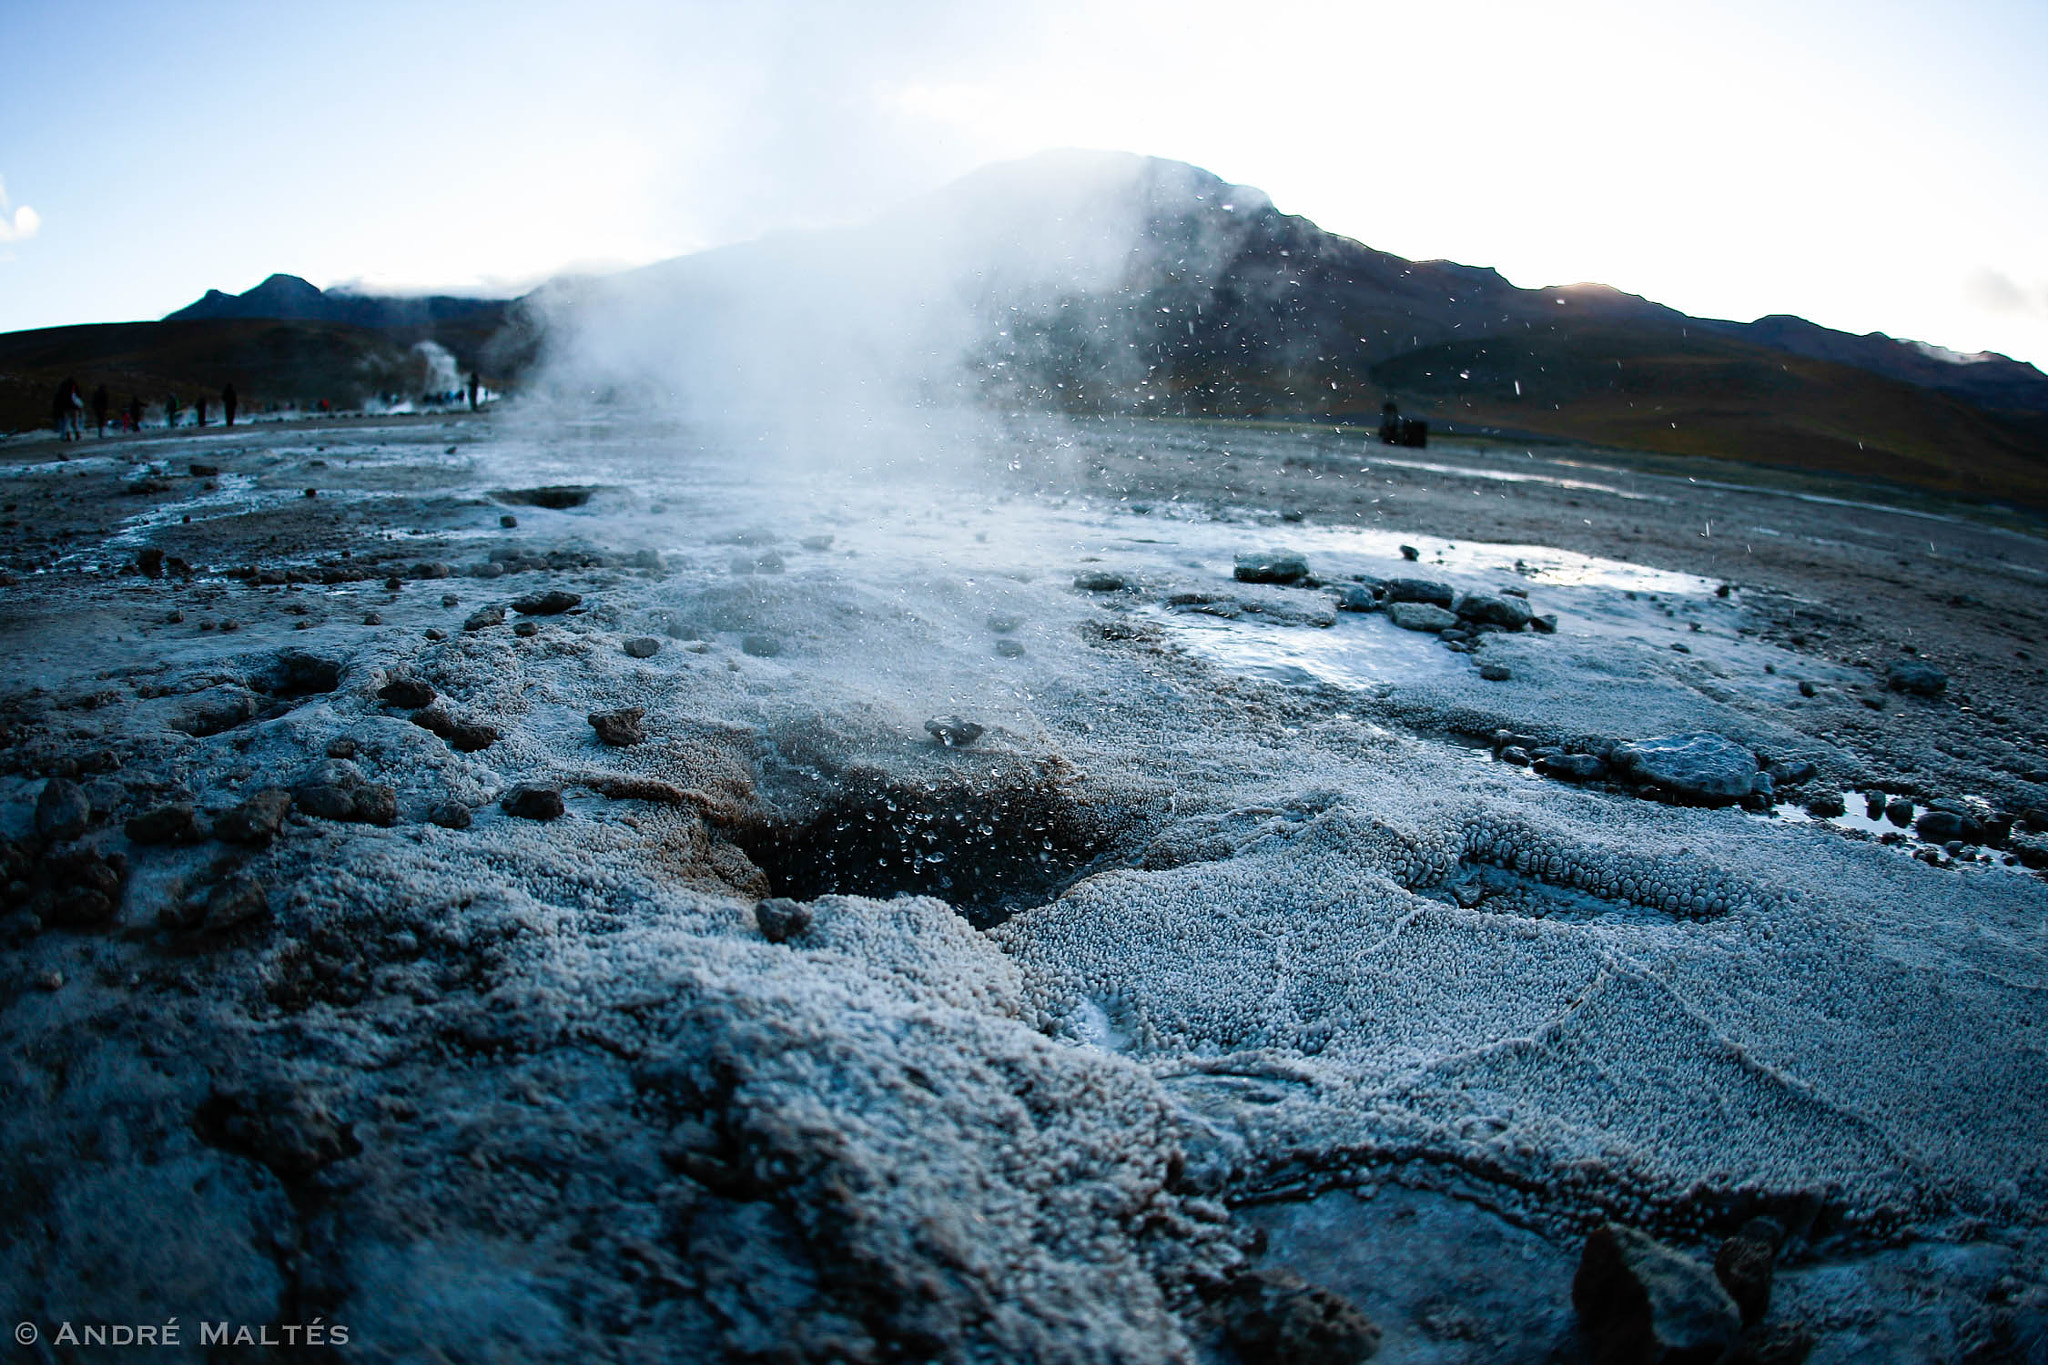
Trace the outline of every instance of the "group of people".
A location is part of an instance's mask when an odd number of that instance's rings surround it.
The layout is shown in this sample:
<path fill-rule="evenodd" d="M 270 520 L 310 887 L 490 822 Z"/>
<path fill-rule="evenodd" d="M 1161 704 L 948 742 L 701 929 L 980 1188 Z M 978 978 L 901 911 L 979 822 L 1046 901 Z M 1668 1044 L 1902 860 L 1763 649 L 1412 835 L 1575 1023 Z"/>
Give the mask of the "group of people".
<path fill-rule="evenodd" d="M 118 430 L 140 431 L 146 410 L 143 400 L 132 393 L 124 412 L 112 412 L 110 393 L 104 384 L 97 386 L 88 399 L 75 379 L 67 377 L 57 388 L 52 405 L 52 420 L 61 441 L 82 440 L 86 414 L 90 413 L 97 435 L 103 437 L 111 420 Z M 225 384 L 220 395 L 221 412 L 228 427 L 235 424 L 239 406 L 238 395 L 233 383 Z M 177 394 L 167 395 L 164 403 L 165 425 L 170 428 L 180 425 L 185 408 Z M 202 427 L 209 422 L 209 397 L 201 396 L 193 405 L 195 424 Z"/>

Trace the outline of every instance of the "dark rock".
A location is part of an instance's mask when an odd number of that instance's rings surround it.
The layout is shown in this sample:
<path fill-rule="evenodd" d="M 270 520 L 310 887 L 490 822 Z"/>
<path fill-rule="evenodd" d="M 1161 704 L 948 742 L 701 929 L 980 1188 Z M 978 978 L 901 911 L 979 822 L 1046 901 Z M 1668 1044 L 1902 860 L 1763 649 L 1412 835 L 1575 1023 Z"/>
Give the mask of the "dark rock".
<path fill-rule="evenodd" d="M 652 636 L 632 637 L 623 643 L 623 651 L 627 656 L 638 659 L 650 658 L 660 650 L 660 641 Z"/>
<path fill-rule="evenodd" d="M 1520 767 L 1529 767 L 1532 761 L 1530 753 L 1523 746 L 1510 744 L 1501 747 L 1496 755 L 1499 760 Z"/>
<path fill-rule="evenodd" d="M 406 709 L 417 709 L 431 705 L 437 696 L 434 687 L 420 680 L 411 678 L 395 678 L 385 684 L 378 692 L 379 699 L 391 705 Z"/>
<path fill-rule="evenodd" d="M 464 624 L 464 630 L 470 632 L 481 630 L 503 624 L 506 618 L 505 608 L 499 606 L 489 606 L 478 610 L 469 615 Z"/>
<path fill-rule="evenodd" d="M 996 642 L 994 648 L 996 654 L 1001 657 L 1010 658 L 1022 657 L 1026 652 L 1026 648 L 1021 642 L 1010 639 L 1003 639 Z"/>
<path fill-rule="evenodd" d="M 1816 765 L 1808 761 L 1787 761 L 1774 759 L 1766 764 L 1765 768 L 1778 788 L 1786 788 L 1799 786 L 1815 777 L 1818 771 Z"/>
<path fill-rule="evenodd" d="M 1404 560 L 1412 562 L 1419 560 L 1419 550 L 1415 547 L 1404 544 L 1399 546 L 1399 552 Z"/>
<path fill-rule="evenodd" d="M 257 791 L 216 818 L 213 823 L 214 837 L 227 842 L 260 847 L 268 844 L 275 837 L 292 805 L 291 795 L 280 788 L 268 787 Z"/>
<path fill-rule="evenodd" d="M 1079 590 L 1094 592 L 1120 591 L 1130 587 L 1129 582 L 1124 575 L 1109 571 L 1092 570 L 1078 573 L 1073 581 L 1073 586 Z"/>
<path fill-rule="evenodd" d="M 1338 596 L 1336 602 L 1340 610 L 1359 612 L 1368 612 L 1380 609 L 1380 600 L 1372 589 L 1362 585 L 1356 585 L 1345 588 Z"/>
<path fill-rule="evenodd" d="M 363 624 L 369 626 L 374 626 L 383 624 L 383 619 L 380 613 L 373 611 L 364 613 Z"/>
<path fill-rule="evenodd" d="M 1467 593 L 1457 599 L 1454 610 L 1461 618 L 1496 625 L 1508 630 L 1518 630 L 1530 624 L 1534 617 L 1528 603 L 1520 598 L 1501 595 Z"/>
<path fill-rule="evenodd" d="M 62 841 L 75 838 L 84 833 L 91 821 L 92 809 L 90 800 L 78 784 L 64 777 L 53 777 L 46 782 L 37 800 L 34 815 L 34 823 L 37 834 L 49 841 Z"/>
<path fill-rule="evenodd" d="M 191 477 L 207 478 L 216 477 L 220 474 L 220 467 L 212 464 L 197 462 L 193 462 L 188 466 Z"/>
<path fill-rule="evenodd" d="M 1548 634 L 1554 634 L 1557 629 L 1558 617 L 1554 614 L 1532 615 L 1529 625 L 1532 629 L 1539 633 Z"/>
<path fill-rule="evenodd" d="M 1953 839 L 1968 843 L 1981 842 L 1983 830 L 1975 820 L 1954 811 L 1930 808 L 1918 816 L 1913 828 L 1919 837 L 1929 842 L 1946 844 Z"/>
<path fill-rule="evenodd" d="M 539 783 L 520 783 L 511 788 L 501 797 L 500 806 L 505 813 L 515 817 L 539 821 L 549 821 L 564 815 L 565 807 L 560 789 Z"/>
<path fill-rule="evenodd" d="M 986 731 L 980 724 L 953 715 L 944 717 L 928 719 L 923 726 L 938 742 L 947 747 L 966 747 L 971 745 Z"/>
<path fill-rule="evenodd" d="M 253 679 L 258 687 L 273 696 L 292 697 L 331 693 L 339 686 L 342 669 L 340 661 L 289 648 L 277 654 L 265 669 Z"/>
<path fill-rule="evenodd" d="M 499 521 L 501 528 L 508 529 L 516 528 L 519 524 L 516 515 L 507 513 L 500 516 Z"/>
<path fill-rule="evenodd" d="M 389 786 L 369 783 L 354 765 L 344 760 L 327 759 L 315 764 L 294 787 L 292 793 L 297 808 L 307 815 L 335 821 L 389 825 L 396 819 L 395 791 Z"/>
<path fill-rule="evenodd" d="M 1297 552 L 1286 550 L 1273 550 L 1264 552 L 1248 552 L 1235 556 L 1234 575 L 1237 581 L 1252 583 L 1287 584 L 1294 583 L 1308 576 L 1309 570 L 1306 558 Z"/>
<path fill-rule="evenodd" d="M 416 711 L 411 718 L 413 723 L 439 736 L 458 752 L 477 752 L 489 747 L 502 737 L 495 727 L 477 721 L 458 719 L 438 705 Z"/>
<path fill-rule="evenodd" d="M 1942 671 L 1921 660 L 1902 660 L 1892 664 L 1886 671 L 1886 685 L 1890 690 L 1928 697 L 1939 696 L 1947 689 L 1948 678 Z"/>
<path fill-rule="evenodd" d="M 1884 808 L 1884 817 L 1892 824 L 1902 829 L 1911 825 L 1914 819 L 1915 805 L 1910 799 L 1903 797 L 1894 797 L 1887 802 Z"/>
<path fill-rule="evenodd" d="M 1624 777 L 1653 788 L 1668 799 L 1692 804 L 1729 805 L 1750 796 L 1759 769 L 1752 751 L 1718 734 L 1703 732 L 1647 739 L 1617 746 L 1610 759 Z"/>
<path fill-rule="evenodd" d="M 407 576 L 416 580 L 437 580 L 451 578 L 454 573 L 453 567 L 446 562 L 423 562 L 413 565 Z"/>
<path fill-rule="evenodd" d="M 756 657 L 777 657 L 784 651 L 781 641 L 773 636 L 758 634 L 748 634 L 742 637 L 741 648 L 743 653 Z"/>
<path fill-rule="evenodd" d="M 325 748 L 325 755 L 330 758 L 341 759 L 352 759 L 357 756 L 358 746 L 355 740 L 346 736 L 341 736 L 329 741 Z"/>
<path fill-rule="evenodd" d="M 1267 1267 L 1247 1271 L 1235 1278 L 1221 1306 L 1226 1338 L 1246 1365 L 1356 1365 L 1371 1358 L 1379 1348 L 1380 1329 L 1349 1300 L 1281 1268 Z"/>
<path fill-rule="evenodd" d="M 560 590 L 550 590 L 523 596 L 510 603 L 513 611 L 529 616 L 561 614 L 581 604 L 583 598 L 578 594 Z"/>
<path fill-rule="evenodd" d="M 590 713 L 587 718 L 600 741 L 608 746 L 625 747 L 640 743 L 645 737 L 642 722 L 646 711 L 640 707 L 626 707 L 613 710 Z"/>
<path fill-rule="evenodd" d="M 1776 1254 L 1784 1236 L 1784 1228 L 1768 1216 L 1748 1221 L 1737 1234 L 1723 1242 L 1716 1254 L 1713 1267 L 1715 1276 L 1737 1306 L 1744 1327 L 1754 1326 L 1766 1316 L 1771 1294 Z"/>
<path fill-rule="evenodd" d="M 813 913 L 810 905 L 784 898 L 769 898 L 759 902 L 755 909 L 756 922 L 763 936 L 772 943 L 782 943 L 807 931 L 813 922 Z"/>
<path fill-rule="evenodd" d="M 1383 585 L 1384 596 L 1390 602 L 1426 603 L 1447 609 L 1452 607 L 1456 595 L 1451 585 L 1439 581 L 1400 577 L 1386 579 Z"/>
<path fill-rule="evenodd" d="M 434 806 L 428 817 L 431 822 L 438 826 L 453 830 L 459 830 L 469 828 L 472 822 L 472 815 L 469 807 L 464 803 L 448 799 Z"/>
<path fill-rule="evenodd" d="M 1740 1336 L 1742 1320 L 1736 1303 L 1708 1269 L 1640 1232 L 1614 1224 L 1604 1224 L 1589 1236 L 1573 1282 L 1572 1299 L 1595 1365 L 1715 1365 L 1734 1349 Z"/>
<path fill-rule="evenodd" d="M 307 1094 L 280 1082 L 251 1087 L 217 1086 L 194 1114 L 193 1129 L 208 1145 L 262 1162 L 285 1181 L 302 1181 L 329 1164 L 358 1155 L 362 1149 L 351 1124 L 339 1120 L 324 1104 Z"/>
<path fill-rule="evenodd" d="M 1798 684 L 1798 690 L 1801 696 L 1809 698 L 1817 696 L 1818 689 L 1811 680 L 1801 680 Z"/>
<path fill-rule="evenodd" d="M 1824 819 L 1837 817 L 1846 813 L 1847 806 L 1843 794 L 1838 791 L 1828 790 L 1809 795 L 1805 803 L 1805 809 L 1813 816 Z"/>
<path fill-rule="evenodd" d="M 531 638 L 539 634 L 541 628 L 538 622 L 527 620 L 515 623 L 513 630 L 515 636 L 521 638 Z"/>
<path fill-rule="evenodd" d="M 268 889 L 255 877 L 245 874 L 237 874 L 220 883 L 207 898 L 199 918 L 202 927 L 211 932 L 221 932 L 269 916 Z"/>
<path fill-rule="evenodd" d="M 1456 627 L 1458 617 L 1446 608 L 1426 603 L 1404 600 L 1389 601 L 1385 609 L 1389 620 L 1402 629 L 1423 632 L 1436 632 Z"/>
<path fill-rule="evenodd" d="M 1512 673 L 1508 666 L 1500 663 L 1485 663 L 1480 666 L 1479 675 L 1483 680 L 1492 681 L 1506 681 L 1511 679 Z"/>
<path fill-rule="evenodd" d="M 234 728 L 254 718 L 264 705 L 255 694 L 241 687 L 223 686 L 206 691 L 192 700 L 178 716 L 169 722 L 171 728 L 202 738 Z"/>
<path fill-rule="evenodd" d="M 1596 781 L 1604 777 L 1607 771 L 1607 764 L 1595 754 L 1555 754 L 1536 760 L 1535 767 L 1540 773 L 1555 779 L 1574 782 Z"/>
<path fill-rule="evenodd" d="M 143 845 L 190 844 L 201 841 L 205 836 L 196 816 L 195 808 L 187 803 L 171 803 L 129 819 L 125 825 L 125 832 L 132 842 Z"/>
<path fill-rule="evenodd" d="M 156 547 L 143 547 L 136 555 L 136 566 L 141 573 L 153 580 L 162 577 L 164 558 L 164 551 Z"/>
<path fill-rule="evenodd" d="M 53 892 L 46 919 L 53 926 L 77 929 L 95 929 L 113 921 L 127 875 L 127 861 L 120 855 L 103 855 L 92 849 L 74 849 L 49 858 L 45 865 Z"/>

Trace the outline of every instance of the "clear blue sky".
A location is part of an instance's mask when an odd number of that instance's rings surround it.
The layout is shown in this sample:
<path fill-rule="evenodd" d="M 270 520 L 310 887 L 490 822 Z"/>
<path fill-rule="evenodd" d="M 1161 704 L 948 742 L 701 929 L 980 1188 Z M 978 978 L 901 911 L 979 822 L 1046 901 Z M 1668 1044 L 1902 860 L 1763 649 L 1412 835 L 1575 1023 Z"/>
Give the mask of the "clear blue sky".
<path fill-rule="evenodd" d="M 986 162 L 1059 145 L 1107 147 L 1181 158 L 1266 190 L 1282 208 L 1402 255 L 1493 265 L 1524 286 L 1599 280 L 1700 314 L 1744 318 L 1776 310 L 1969 350 L 1996 349 L 2048 366 L 2048 5 L 2035 0 L 1928 3 L 1489 3 L 1085 3 L 661 4 L 631 0 L 555 3 L 0 3 L 0 329 L 159 316 L 213 287 L 240 292 L 277 270 L 332 284 L 509 292 L 564 268 L 635 264 L 784 227 L 852 222 Z"/>

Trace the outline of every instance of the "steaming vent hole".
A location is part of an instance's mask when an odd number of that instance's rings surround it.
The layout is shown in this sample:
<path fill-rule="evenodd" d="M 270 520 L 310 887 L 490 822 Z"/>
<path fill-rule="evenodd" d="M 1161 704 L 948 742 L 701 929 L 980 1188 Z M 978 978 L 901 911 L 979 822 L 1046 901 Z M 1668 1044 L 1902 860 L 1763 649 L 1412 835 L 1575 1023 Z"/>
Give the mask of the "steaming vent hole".
<path fill-rule="evenodd" d="M 978 928 L 993 927 L 1018 909 L 1046 902 L 1102 859 L 1132 818 L 1077 799 L 1047 774 L 1026 769 L 917 781 L 863 768 L 844 771 L 834 789 L 758 826 L 740 841 L 745 852 L 768 876 L 777 895 L 806 901 L 825 894 L 848 894 L 887 899 L 903 892 L 945 899 Z"/>
<path fill-rule="evenodd" d="M 537 507 L 554 510 L 563 510 L 584 506 L 598 490 L 595 486 L 545 486 L 526 489 L 497 490 L 492 497 L 504 504 Z"/>

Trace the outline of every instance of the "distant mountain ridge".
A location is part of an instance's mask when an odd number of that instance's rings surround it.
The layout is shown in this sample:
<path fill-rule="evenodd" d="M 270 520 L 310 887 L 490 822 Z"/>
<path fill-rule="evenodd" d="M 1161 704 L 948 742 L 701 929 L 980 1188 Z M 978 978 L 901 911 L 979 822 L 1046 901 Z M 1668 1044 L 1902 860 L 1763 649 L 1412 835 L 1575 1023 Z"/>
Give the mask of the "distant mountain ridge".
<path fill-rule="evenodd" d="M 302 278 L 276 272 L 255 287 L 237 296 L 211 289 L 199 300 L 164 317 L 166 322 L 226 319 L 265 319 L 333 322 L 372 328 L 413 328 L 501 315 L 509 300 L 441 295 L 419 297 L 374 295 L 322 290 Z"/>

